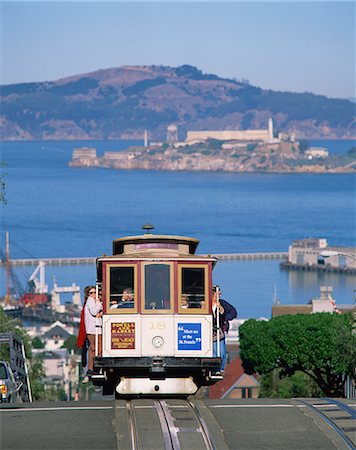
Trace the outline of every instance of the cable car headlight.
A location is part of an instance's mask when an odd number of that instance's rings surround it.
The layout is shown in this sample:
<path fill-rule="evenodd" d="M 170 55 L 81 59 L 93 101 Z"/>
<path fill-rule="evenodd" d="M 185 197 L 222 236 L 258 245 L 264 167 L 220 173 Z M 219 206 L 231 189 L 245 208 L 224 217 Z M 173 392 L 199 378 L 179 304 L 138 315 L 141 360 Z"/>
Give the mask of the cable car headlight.
<path fill-rule="evenodd" d="M 164 345 L 164 339 L 160 336 L 155 336 L 152 340 L 152 344 L 155 348 L 159 349 L 160 348 Z"/>

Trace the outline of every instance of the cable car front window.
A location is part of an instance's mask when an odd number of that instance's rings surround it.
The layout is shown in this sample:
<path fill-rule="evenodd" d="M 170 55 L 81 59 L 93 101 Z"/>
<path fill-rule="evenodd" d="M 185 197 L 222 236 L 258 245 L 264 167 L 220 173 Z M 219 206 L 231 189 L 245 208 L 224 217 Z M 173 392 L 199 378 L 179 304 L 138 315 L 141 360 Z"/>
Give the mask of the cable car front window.
<path fill-rule="evenodd" d="M 185 309 L 188 308 L 200 308 L 200 309 L 205 307 L 205 268 L 201 267 L 196 268 L 192 267 L 182 268 L 182 281 L 181 304 L 181 308 Z"/>
<path fill-rule="evenodd" d="M 110 268 L 110 310 L 113 310 L 123 308 L 134 308 L 134 267 L 116 266 Z"/>
<path fill-rule="evenodd" d="M 155 310 L 156 309 L 160 310 L 165 309 L 170 309 L 171 305 L 170 299 L 171 293 L 170 265 L 164 264 L 147 264 L 145 267 L 145 287 L 144 292 L 145 309 Z"/>

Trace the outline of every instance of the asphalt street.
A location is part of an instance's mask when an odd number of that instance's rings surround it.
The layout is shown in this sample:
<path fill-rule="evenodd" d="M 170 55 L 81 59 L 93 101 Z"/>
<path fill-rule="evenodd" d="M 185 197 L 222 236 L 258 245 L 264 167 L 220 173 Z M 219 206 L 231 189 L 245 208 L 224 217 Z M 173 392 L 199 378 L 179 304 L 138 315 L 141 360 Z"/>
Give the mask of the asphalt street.
<path fill-rule="evenodd" d="M 335 430 L 313 410 L 295 400 L 267 399 L 253 399 L 214 401 L 192 399 L 211 432 L 217 450 L 221 448 L 249 450 L 307 449 L 342 450 L 350 448 Z M 104 401 L 76 402 L 61 402 L 0 405 L 0 446 L 1 450 L 16 449 L 116 449 L 132 449 L 128 421 L 124 418 L 127 408 L 126 401 Z M 149 417 L 154 417 L 146 403 L 135 402 L 140 408 L 140 448 L 157 450 L 160 446 L 159 428 Z M 186 433 L 181 448 L 195 450 L 193 443 L 189 443 Z M 352 418 L 346 422 L 352 439 L 355 422 Z M 356 401 L 347 402 L 354 410 Z M 152 427 L 156 427 L 156 431 L 152 432 Z M 153 439 L 156 432 L 157 439 Z"/>

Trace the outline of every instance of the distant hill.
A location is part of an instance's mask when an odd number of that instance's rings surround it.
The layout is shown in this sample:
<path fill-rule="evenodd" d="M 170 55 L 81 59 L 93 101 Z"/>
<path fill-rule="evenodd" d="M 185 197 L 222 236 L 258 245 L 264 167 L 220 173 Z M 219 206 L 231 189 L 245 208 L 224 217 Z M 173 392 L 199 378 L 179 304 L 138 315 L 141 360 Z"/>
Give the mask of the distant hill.
<path fill-rule="evenodd" d="M 273 118 L 275 131 L 295 131 L 298 138 L 349 138 L 355 136 L 355 104 L 347 100 L 333 99 L 310 93 L 296 93 L 265 90 L 242 81 L 221 78 L 213 74 L 205 74 L 194 66 L 184 65 L 176 68 L 164 66 L 125 66 L 78 75 L 51 82 L 26 83 L 0 86 L 2 106 L 0 117 L 0 136 L 2 140 L 44 139 L 141 139 L 146 128 L 151 139 L 165 139 L 167 126 L 172 123 L 178 124 L 180 137 L 184 139 L 187 130 L 232 130 L 256 128 L 266 128 L 269 116 Z"/>

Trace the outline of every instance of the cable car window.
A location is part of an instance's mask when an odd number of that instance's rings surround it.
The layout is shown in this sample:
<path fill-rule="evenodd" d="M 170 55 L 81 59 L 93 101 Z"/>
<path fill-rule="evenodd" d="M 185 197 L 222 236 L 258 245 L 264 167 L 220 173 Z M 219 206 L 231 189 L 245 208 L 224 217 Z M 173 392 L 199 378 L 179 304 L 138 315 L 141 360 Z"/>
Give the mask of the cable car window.
<path fill-rule="evenodd" d="M 149 309 L 152 310 L 157 309 L 159 310 L 171 308 L 171 274 L 170 265 L 166 264 L 146 264 L 144 270 L 144 299 L 145 309 Z"/>
<path fill-rule="evenodd" d="M 116 266 L 110 268 L 110 310 L 134 308 L 135 303 L 134 296 L 134 267 Z"/>
<path fill-rule="evenodd" d="M 201 309 L 206 307 L 206 267 L 193 267 L 182 267 L 181 272 L 181 292 L 180 299 L 181 303 L 180 306 L 182 309 L 195 308 Z"/>

